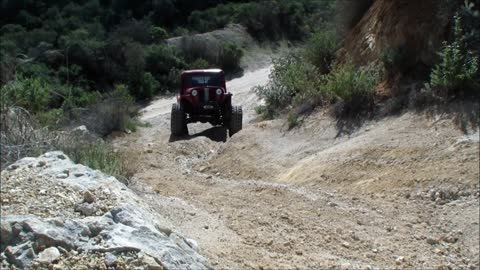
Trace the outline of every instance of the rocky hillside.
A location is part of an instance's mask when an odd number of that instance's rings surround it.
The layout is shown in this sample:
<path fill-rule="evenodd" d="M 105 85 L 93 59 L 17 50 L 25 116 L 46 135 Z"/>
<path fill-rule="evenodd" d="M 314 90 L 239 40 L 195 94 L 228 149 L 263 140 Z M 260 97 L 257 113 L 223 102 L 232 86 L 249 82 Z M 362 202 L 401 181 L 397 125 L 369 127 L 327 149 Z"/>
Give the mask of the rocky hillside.
<path fill-rule="evenodd" d="M 194 240 L 187 239 L 169 229 L 168 221 L 124 185 L 112 177 L 90 169 L 82 165 L 76 165 L 61 152 L 49 152 L 37 158 L 24 158 L 9 166 L 1 175 L 1 244 L 0 269 L 7 269 L 84 269 L 210 269 L 206 259 L 197 253 L 197 245 Z"/>
<path fill-rule="evenodd" d="M 387 50 L 400 50 L 405 47 L 410 52 L 405 52 L 410 66 L 421 65 L 421 64 L 431 66 L 436 58 L 436 54 L 441 46 L 443 41 L 448 39 L 449 23 L 454 14 L 454 9 L 448 10 L 445 1 L 429 0 L 420 1 L 400 0 L 395 1 L 385 0 L 374 1 L 357 24 L 350 30 L 346 36 L 344 48 L 347 55 L 357 62 L 365 64 L 375 60 L 380 59 Z"/>

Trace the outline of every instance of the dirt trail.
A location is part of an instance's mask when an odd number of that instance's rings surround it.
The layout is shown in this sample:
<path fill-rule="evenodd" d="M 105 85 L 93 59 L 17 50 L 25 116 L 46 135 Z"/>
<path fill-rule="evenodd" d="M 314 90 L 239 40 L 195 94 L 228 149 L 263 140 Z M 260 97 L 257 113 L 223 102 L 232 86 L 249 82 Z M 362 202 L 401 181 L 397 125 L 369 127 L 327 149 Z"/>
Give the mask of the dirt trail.
<path fill-rule="evenodd" d="M 306 119 L 301 128 L 286 132 L 283 120 L 254 122 L 254 106 L 259 102 L 250 88 L 267 82 L 270 68 L 264 68 L 229 82 L 228 87 L 234 94 L 234 102 L 242 104 L 246 115 L 244 130 L 228 140 L 224 130 L 200 124 L 189 125 L 190 136 L 181 140 L 171 140 L 169 128 L 171 98 L 159 99 L 144 110 L 143 118 L 153 126 L 116 141 L 118 147 L 139 153 L 140 172 L 135 176 L 131 187 L 167 217 L 172 227 L 198 242 L 201 252 L 218 269 L 313 269 L 333 267 L 348 269 L 353 268 L 437 268 L 442 267 L 478 269 L 479 251 L 479 167 L 479 151 L 478 130 L 467 136 L 455 129 L 451 119 L 435 119 L 410 113 L 365 124 L 349 136 L 338 136 L 339 125 L 320 111 Z"/>

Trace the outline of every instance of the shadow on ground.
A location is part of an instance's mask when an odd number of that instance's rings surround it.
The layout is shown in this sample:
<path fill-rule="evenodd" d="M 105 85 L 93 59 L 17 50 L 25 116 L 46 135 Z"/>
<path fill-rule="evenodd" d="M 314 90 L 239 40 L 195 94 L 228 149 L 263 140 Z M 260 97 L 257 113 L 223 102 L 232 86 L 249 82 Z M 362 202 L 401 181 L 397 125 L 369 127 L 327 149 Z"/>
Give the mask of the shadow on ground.
<path fill-rule="evenodd" d="M 438 105 L 426 110 L 428 116 L 433 119 L 443 119 L 445 116 L 453 118 L 456 127 L 466 134 L 471 130 L 479 128 L 480 124 L 480 104 L 476 101 L 464 101 L 458 102 L 452 102 L 448 104 Z"/>
<path fill-rule="evenodd" d="M 185 136 L 179 137 L 172 135 L 170 137 L 169 142 L 184 141 L 190 140 L 199 137 L 206 137 L 213 141 L 218 142 L 225 142 L 227 141 L 228 133 L 228 129 L 224 127 L 213 127 L 198 133 Z"/>

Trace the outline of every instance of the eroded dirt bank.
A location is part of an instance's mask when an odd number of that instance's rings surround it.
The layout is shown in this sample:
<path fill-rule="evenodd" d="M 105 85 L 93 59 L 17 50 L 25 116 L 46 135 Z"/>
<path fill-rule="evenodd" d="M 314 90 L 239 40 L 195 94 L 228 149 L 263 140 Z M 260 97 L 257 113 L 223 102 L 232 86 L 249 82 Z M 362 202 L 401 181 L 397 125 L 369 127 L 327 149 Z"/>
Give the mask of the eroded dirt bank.
<path fill-rule="evenodd" d="M 258 101 L 250 87 L 268 82 L 269 68 L 264 68 L 229 82 L 229 89 L 235 93 L 234 101 L 243 105 L 246 116 L 243 130 L 232 138 L 227 138 L 225 130 L 204 125 L 190 125 L 190 136 L 182 139 L 171 138 L 169 128 L 171 98 L 161 98 L 145 109 L 143 118 L 153 126 L 116 141 L 117 147 L 139 153 L 140 171 L 134 179 L 131 187 L 171 221 L 176 230 L 197 241 L 203 253 L 215 268 L 250 269 L 309 269 L 333 267 L 350 268 L 435 268 L 442 267 L 478 269 L 479 253 L 479 133 L 473 129 L 468 136 L 458 130 L 451 119 L 409 113 L 365 124 L 350 135 L 338 136 L 339 126 L 321 111 L 307 119 L 301 128 L 287 131 L 283 120 L 256 122 L 254 108 Z"/>

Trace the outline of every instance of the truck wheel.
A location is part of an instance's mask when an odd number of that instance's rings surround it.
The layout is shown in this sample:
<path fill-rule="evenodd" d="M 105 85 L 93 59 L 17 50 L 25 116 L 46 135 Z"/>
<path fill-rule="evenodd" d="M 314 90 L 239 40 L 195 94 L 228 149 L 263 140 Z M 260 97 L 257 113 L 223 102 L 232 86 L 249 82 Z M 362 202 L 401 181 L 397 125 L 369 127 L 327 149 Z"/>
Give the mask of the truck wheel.
<path fill-rule="evenodd" d="M 242 121 L 243 116 L 242 107 L 240 106 L 232 106 L 232 111 L 230 119 L 229 128 L 229 134 L 231 138 L 235 133 L 239 132 L 242 128 Z"/>
<path fill-rule="evenodd" d="M 180 104 L 177 104 L 177 103 L 172 105 L 171 116 L 171 131 L 172 135 L 177 136 L 187 135 L 188 131 L 184 111 Z"/>

